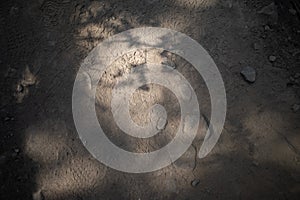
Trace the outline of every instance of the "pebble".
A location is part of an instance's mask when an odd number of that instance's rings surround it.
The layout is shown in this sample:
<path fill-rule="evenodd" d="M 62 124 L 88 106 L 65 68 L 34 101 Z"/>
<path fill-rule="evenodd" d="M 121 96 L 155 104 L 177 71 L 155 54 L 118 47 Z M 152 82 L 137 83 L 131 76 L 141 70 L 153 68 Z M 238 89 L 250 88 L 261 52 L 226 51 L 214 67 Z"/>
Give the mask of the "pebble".
<path fill-rule="evenodd" d="M 272 15 L 276 14 L 277 10 L 277 8 L 274 2 L 264 7 L 259 11 L 258 12 L 259 14 Z"/>
<path fill-rule="evenodd" d="M 259 167 L 259 163 L 257 161 L 253 161 L 252 164 L 257 167 L 258 165 Z"/>
<path fill-rule="evenodd" d="M 253 47 L 254 47 L 255 50 L 259 50 L 259 48 L 260 48 L 258 43 L 254 43 Z"/>
<path fill-rule="evenodd" d="M 275 56 L 271 55 L 270 57 L 269 55 L 269 61 L 274 62 L 275 62 L 277 58 Z"/>
<path fill-rule="evenodd" d="M 45 198 L 41 190 L 38 191 L 32 194 L 32 199 L 35 200 L 44 200 Z"/>
<path fill-rule="evenodd" d="M 246 66 L 248 67 L 244 67 L 241 72 L 241 74 L 244 78 L 247 81 L 251 83 L 255 82 L 256 78 L 256 73 L 255 69 L 251 68 L 253 67 Z"/>
<path fill-rule="evenodd" d="M 167 120 L 164 118 L 159 118 L 159 121 L 158 119 L 156 127 L 159 131 L 160 130 L 166 129 L 165 128 L 167 124 Z"/>
<path fill-rule="evenodd" d="M 265 31 L 267 31 L 271 30 L 270 26 L 266 25 L 264 28 Z"/>
<path fill-rule="evenodd" d="M 295 112 L 299 111 L 300 107 L 300 105 L 298 104 L 294 104 L 292 108 L 293 111 Z"/>
<path fill-rule="evenodd" d="M 295 79 L 300 78 L 300 73 L 297 73 L 294 75 L 294 78 L 297 78 Z"/>
<path fill-rule="evenodd" d="M 291 8 L 290 10 L 289 8 L 289 12 L 293 15 L 296 15 L 297 13 L 297 11 L 296 10 Z"/>
<path fill-rule="evenodd" d="M 196 166 L 195 156 L 197 153 L 195 149 L 196 148 L 190 147 L 179 159 L 174 162 L 174 166 L 179 169 L 181 170 L 192 171 Z"/>
<path fill-rule="evenodd" d="M 4 121 L 14 121 L 16 119 L 14 117 L 10 117 L 8 116 L 4 118 Z"/>
<path fill-rule="evenodd" d="M 19 84 L 18 83 L 16 90 L 16 92 L 21 93 L 25 90 L 24 89 L 23 85 Z"/>
<path fill-rule="evenodd" d="M 4 164 L 6 161 L 6 155 L 2 154 L 4 155 L 0 155 L 0 165 Z"/>
<path fill-rule="evenodd" d="M 198 179 L 196 179 L 192 181 L 191 184 L 194 188 L 195 187 L 200 183 L 200 180 Z"/>
<path fill-rule="evenodd" d="M 166 65 L 174 69 L 176 69 L 176 64 L 171 60 L 170 60 L 165 59 L 160 63 Z"/>
<path fill-rule="evenodd" d="M 10 11 L 10 15 L 16 15 L 18 13 L 19 9 L 18 7 L 13 7 L 15 6 L 11 7 Z"/>

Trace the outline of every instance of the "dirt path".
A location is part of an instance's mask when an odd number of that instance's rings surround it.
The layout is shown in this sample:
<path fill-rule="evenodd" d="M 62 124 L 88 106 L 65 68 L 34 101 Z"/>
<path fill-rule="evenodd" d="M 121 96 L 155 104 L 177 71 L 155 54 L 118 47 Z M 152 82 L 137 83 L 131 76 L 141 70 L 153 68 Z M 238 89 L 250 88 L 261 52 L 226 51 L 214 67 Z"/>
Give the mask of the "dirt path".
<path fill-rule="evenodd" d="M 250 1 L 228 0 L 140 0 L 113 1 L 67 0 L 12 0 L 0 2 L 0 42 L 1 46 L 0 71 L 0 131 L 0 199 L 178 199 L 297 199 L 300 194 L 300 91 L 299 87 L 300 75 L 300 24 L 297 4 L 276 0 L 276 6 L 270 1 L 256 0 Z M 117 171 L 103 165 L 89 154 L 78 137 L 72 117 L 72 89 L 76 74 L 82 61 L 95 46 L 108 37 L 126 30 L 145 26 L 151 26 L 169 28 L 186 34 L 201 44 L 209 53 L 218 67 L 224 80 L 227 96 L 227 117 L 222 135 L 214 149 L 205 159 L 196 158 L 206 127 L 205 121 L 201 121 L 197 139 L 183 157 L 168 167 L 155 172 L 143 174 L 130 174 Z M 208 91 L 203 81 L 190 64 L 174 55 L 153 51 L 145 55 L 145 52 L 125 55 L 123 60 L 117 60 L 102 78 L 97 89 L 97 111 L 99 121 L 111 140 L 120 147 L 132 151 L 143 152 L 155 150 L 167 144 L 172 138 L 177 127 L 180 108 L 174 94 L 164 88 L 154 85 L 148 85 L 134 93 L 130 111 L 134 122 L 143 125 L 149 121 L 145 110 L 155 103 L 162 103 L 168 113 L 168 123 L 160 134 L 149 140 L 137 141 L 127 136 L 123 136 L 114 121 L 110 108 L 111 90 L 117 79 L 125 73 L 127 68 L 136 67 L 144 62 L 160 63 L 162 58 L 175 65 L 177 70 L 187 78 L 193 87 L 201 103 L 200 110 L 206 117 L 210 117 L 210 103 Z M 240 73 L 245 66 L 253 68 L 256 74 L 254 83 L 248 83 Z"/>

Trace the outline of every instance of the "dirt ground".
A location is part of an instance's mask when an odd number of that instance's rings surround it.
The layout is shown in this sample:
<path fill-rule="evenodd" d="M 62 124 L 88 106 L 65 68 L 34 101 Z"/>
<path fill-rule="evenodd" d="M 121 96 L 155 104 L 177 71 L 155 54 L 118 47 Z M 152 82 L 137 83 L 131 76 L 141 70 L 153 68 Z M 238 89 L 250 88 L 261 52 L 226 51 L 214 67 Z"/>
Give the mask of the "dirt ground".
<path fill-rule="evenodd" d="M 290 1 L 278 0 L 273 5 L 271 0 L 131 0 L 102 0 L 98 1 L 84 0 L 1 0 L 0 5 L 0 42 L 1 46 L 0 69 L 0 131 L 0 199 L 32 199 L 36 200 L 67 199 L 186 199 L 298 199 L 300 195 L 300 22 L 299 4 Z M 126 30 L 145 26 L 164 27 L 184 33 L 199 42 L 209 53 L 218 67 L 225 83 L 227 98 L 227 115 L 224 129 L 217 144 L 207 157 L 200 159 L 196 157 L 207 126 L 202 118 L 199 134 L 188 151 L 176 162 L 161 170 L 144 174 L 131 174 L 117 171 L 110 168 L 93 158 L 85 148 L 78 136 L 72 117 L 72 90 L 75 77 L 82 61 L 95 46 L 108 37 Z M 160 63 L 165 57 L 191 84 L 197 94 L 203 116 L 210 118 L 210 100 L 205 83 L 190 64 L 174 55 L 166 54 L 154 50 L 145 56 L 145 52 L 135 52 L 124 56 L 123 62 L 117 60 L 107 71 L 98 84 L 96 106 L 99 122 L 111 140 L 119 146 L 127 150 L 141 152 L 157 149 L 167 144 L 172 138 L 180 116 L 180 108 L 175 96 L 167 89 L 151 84 L 136 91 L 131 102 L 131 116 L 136 123 L 142 125 L 148 123 L 147 108 L 155 103 L 162 103 L 168 113 L 168 123 L 161 133 L 148 140 L 137 140 L 123 134 L 114 121 L 110 108 L 111 90 L 117 79 L 126 73 L 126 69 L 148 62 Z M 251 66 L 256 72 L 255 83 L 248 83 L 240 73 L 245 66 Z"/>

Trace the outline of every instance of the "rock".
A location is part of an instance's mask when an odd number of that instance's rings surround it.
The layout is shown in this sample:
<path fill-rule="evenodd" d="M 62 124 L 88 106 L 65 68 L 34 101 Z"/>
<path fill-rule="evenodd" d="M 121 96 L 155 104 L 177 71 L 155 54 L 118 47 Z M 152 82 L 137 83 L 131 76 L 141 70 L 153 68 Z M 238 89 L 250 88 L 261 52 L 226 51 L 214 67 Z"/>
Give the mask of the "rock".
<path fill-rule="evenodd" d="M 14 151 L 15 153 L 19 153 L 21 151 L 17 148 L 15 148 Z"/>
<path fill-rule="evenodd" d="M 252 164 L 257 167 L 259 166 L 259 163 L 257 161 L 253 161 Z"/>
<path fill-rule="evenodd" d="M 161 56 L 162 50 L 158 49 L 148 49 L 146 53 L 146 63 L 155 64 L 162 63 L 165 59 Z"/>
<path fill-rule="evenodd" d="M 158 119 L 156 127 L 158 130 L 162 130 L 165 129 L 165 128 L 167 124 L 167 119 L 166 119 L 163 117 L 162 117 Z"/>
<path fill-rule="evenodd" d="M 299 77 L 300 79 L 300 73 L 296 73 L 294 76 L 294 78 L 298 79 Z"/>
<path fill-rule="evenodd" d="M 265 27 L 264 25 L 264 30 L 267 31 L 271 30 L 270 26 L 266 25 Z"/>
<path fill-rule="evenodd" d="M 4 121 L 14 121 L 15 120 L 14 117 L 6 116 L 4 119 Z"/>
<path fill-rule="evenodd" d="M 254 47 L 255 50 L 259 50 L 260 47 L 258 43 L 254 43 L 253 47 Z"/>
<path fill-rule="evenodd" d="M 270 57 L 269 55 L 269 61 L 271 62 L 275 62 L 277 58 L 275 56 L 271 55 Z"/>
<path fill-rule="evenodd" d="M 0 165 L 5 164 L 7 156 L 8 155 L 3 154 L 1 155 L 0 156 Z"/>
<path fill-rule="evenodd" d="M 34 74 L 32 73 L 31 72 L 28 66 L 27 65 L 23 74 L 23 81 L 22 79 L 21 83 L 23 86 L 27 86 L 34 85 L 36 82 L 36 78 Z"/>
<path fill-rule="evenodd" d="M 88 10 L 93 17 L 97 17 L 101 12 L 103 8 L 103 6 L 100 2 L 96 1 L 92 1 L 89 6 L 88 9 Z"/>
<path fill-rule="evenodd" d="M 293 15 L 296 15 L 297 13 L 297 11 L 296 10 L 291 8 L 290 10 L 289 8 L 289 12 Z"/>
<path fill-rule="evenodd" d="M 38 191 L 32 194 L 32 199 L 35 200 L 44 200 L 45 198 L 41 190 Z"/>
<path fill-rule="evenodd" d="M 244 78 L 247 81 L 251 83 L 255 82 L 256 78 L 256 73 L 255 69 L 251 68 L 253 67 L 246 66 L 248 67 L 244 67 L 241 72 L 241 74 Z"/>
<path fill-rule="evenodd" d="M 257 12 L 260 14 L 267 15 L 270 19 L 270 21 L 268 22 L 275 24 L 277 24 L 278 18 L 277 7 L 274 2 L 264 7 L 259 11 Z"/>
<path fill-rule="evenodd" d="M 179 169 L 182 170 L 191 171 L 196 167 L 196 163 L 195 157 L 197 154 L 197 152 L 195 148 L 192 147 L 194 146 L 190 146 L 190 147 L 179 159 L 174 162 L 174 166 L 179 170 Z"/>
<path fill-rule="evenodd" d="M 200 183 L 200 180 L 198 179 L 196 179 L 192 181 L 191 184 L 194 188 L 195 187 Z"/>
<path fill-rule="evenodd" d="M 160 63 L 166 65 L 174 69 L 176 69 L 176 65 L 172 60 L 166 59 L 164 58 L 162 62 Z"/>
<path fill-rule="evenodd" d="M 18 93 L 22 93 L 24 90 L 24 89 L 23 85 L 19 84 L 18 84 L 16 88 L 16 92 Z"/>
<path fill-rule="evenodd" d="M 271 15 L 275 15 L 273 14 L 277 13 L 277 8 L 274 2 L 264 7 L 259 11 L 257 12 L 260 14 Z"/>
<path fill-rule="evenodd" d="M 10 11 L 10 15 L 12 15 L 12 16 L 17 14 L 19 10 L 19 8 L 17 7 L 13 7 L 15 6 L 11 7 Z"/>
<path fill-rule="evenodd" d="M 292 108 L 293 111 L 296 112 L 300 109 L 300 105 L 298 104 L 294 104 Z"/>

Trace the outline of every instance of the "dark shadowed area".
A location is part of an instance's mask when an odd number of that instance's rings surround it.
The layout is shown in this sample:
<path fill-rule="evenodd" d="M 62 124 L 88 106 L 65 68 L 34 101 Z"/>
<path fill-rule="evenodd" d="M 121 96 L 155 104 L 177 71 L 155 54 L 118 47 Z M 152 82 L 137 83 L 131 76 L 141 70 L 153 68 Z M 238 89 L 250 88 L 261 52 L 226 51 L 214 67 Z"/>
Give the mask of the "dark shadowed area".
<path fill-rule="evenodd" d="M 300 195 L 300 9 L 300 3 L 296 0 L 105 0 L 1 0 L 0 5 L 0 165 L 0 199 L 66 200 L 135 199 L 298 199 Z M 217 65 L 224 81 L 227 98 L 227 115 L 223 131 L 217 144 L 207 157 L 199 160 L 197 153 L 201 145 L 210 115 L 210 98 L 204 81 L 191 64 L 174 54 L 156 49 L 130 52 L 115 61 L 106 71 L 99 81 L 95 102 L 98 120 L 110 140 L 127 151 L 146 152 L 158 149 L 170 142 L 174 136 L 180 120 L 180 107 L 175 95 L 170 90 L 154 84 L 145 85 L 135 92 L 130 103 L 130 113 L 134 122 L 142 126 L 150 122 L 147 109 L 157 103 L 164 106 L 168 115 L 167 124 L 159 134 L 149 139 L 137 139 L 124 134 L 115 123 L 110 106 L 112 87 L 131 69 L 146 63 L 165 63 L 177 69 L 190 83 L 197 95 L 202 116 L 197 136 L 192 145 L 180 159 L 162 170 L 143 174 L 133 174 L 116 171 L 106 166 L 94 158 L 85 148 L 78 136 L 72 116 L 72 91 L 75 78 L 80 65 L 88 54 L 97 44 L 113 35 L 129 29 L 147 26 L 168 28 L 184 33 L 198 42 L 206 49 Z"/>

